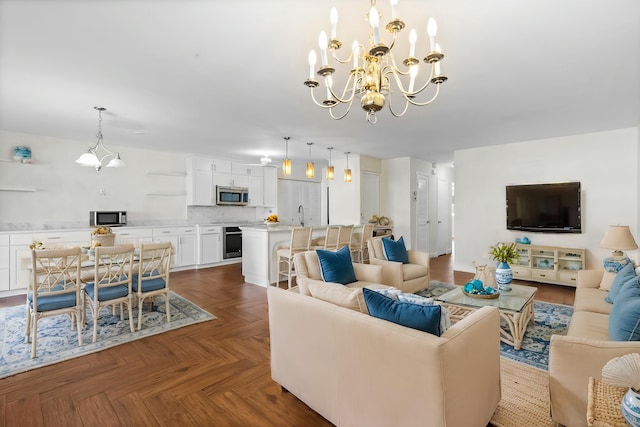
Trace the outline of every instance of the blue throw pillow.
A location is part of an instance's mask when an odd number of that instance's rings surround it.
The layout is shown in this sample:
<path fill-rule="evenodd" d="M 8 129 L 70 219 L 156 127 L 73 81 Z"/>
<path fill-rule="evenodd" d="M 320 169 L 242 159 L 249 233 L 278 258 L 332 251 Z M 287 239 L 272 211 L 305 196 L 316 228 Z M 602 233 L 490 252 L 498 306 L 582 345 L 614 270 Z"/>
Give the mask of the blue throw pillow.
<path fill-rule="evenodd" d="M 316 251 L 320 264 L 323 281 L 338 283 L 345 285 L 357 281 L 350 254 L 350 248 L 345 246 L 337 251 L 333 251 L 317 249 Z"/>
<path fill-rule="evenodd" d="M 409 262 L 405 244 L 404 243 L 403 237 L 401 237 L 396 241 L 386 237 L 381 239 L 382 240 L 385 257 L 388 261 L 403 262 L 401 263 L 406 264 Z"/>
<path fill-rule="evenodd" d="M 632 264 L 628 263 L 619 271 L 617 273 L 612 283 L 609 291 L 605 299 L 606 302 L 613 304 L 616 297 L 619 293 L 625 284 L 636 277 L 634 268 Z"/>
<path fill-rule="evenodd" d="M 611 341 L 635 341 L 640 340 L 640 281 L 632 279 L 625 284 L 616 297 L 609 318 L 609 333 Z"/>
<path fill-rule="evenodd" d="M 440 325 L 442 312 L 440 305 L 421 305 L 396 301 L 377 292 L 363 287 L 363 295 L 370 315 L 385 320 L 411 328 L 423 331 L 438 336 L 442 333 Z"/>

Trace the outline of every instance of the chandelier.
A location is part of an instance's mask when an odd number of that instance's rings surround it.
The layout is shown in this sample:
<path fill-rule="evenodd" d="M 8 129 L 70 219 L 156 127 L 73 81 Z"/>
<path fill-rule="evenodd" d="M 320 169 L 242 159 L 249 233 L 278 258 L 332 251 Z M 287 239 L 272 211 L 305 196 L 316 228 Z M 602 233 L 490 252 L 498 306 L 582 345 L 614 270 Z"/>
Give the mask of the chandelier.
<path fill-rule="evenodd" d="M 107 109 L 103 107 L 94 107 L 94 109 L 98 111 L 99 119 L 98 126 L 97 141 L 96 145 L 88 150 L 87 152 L 82 154 L 75 162 L 83 166 L 89 166 L 94 167 L 98 173 L 102 169 L 103 163 L 108 157 L 113 157 L 106 166 L 118 168 L 126 166 L 125 162 L 121 160 L 118 152 L 112 152 L 105 147 L 103 143 L 103 137 L 101 127 L 102 118 L 101 113 Z M 106 153 L 100 159 L 98 152 L 99 149 Z"/>
<path fill-rule="evenodd" d="M 315 50 L 311 50 L 309 57 L 309 78 L 303 83 L 310 88 L 312 98 L 315 104 L 328 110 L 332 118 L 338 120 L 344 118 L 349 112 L 355 98 L 359 98 L 361 107 L 366 111 L 367 121 L 372 124 L 377 123 L 376 113 L 383 108 L 387 99 L 390 112 L 396 117 L 404 116 L 409 105 L 424 106 L 435 100 L 439 93 L 440 84 L 448 79 L 440 72 L 440 62 L 444 57 L 439 46 L 436 42 L 437 25 L 433 18 L 429 19 L 427 27 L 430 43 L 430 50 L 423 59 L 429 76 L 424 83 L 415 86 L 419 74 L 420 60 L 415 56 L 417 33 L 412 29 L 409 35 L 409 54 L 402 62 L 403 68 L 398 66 L 392 52 L 395 46 L 398 33 L 405 27 L 405 23 L 397 17 L 398 0 L 391 0 L 391 20 L 385 27 L 391 35 L 391 40 L 388 45 L 382 40 L 379 29 L 380 15 L 375 6 L 375 0 L 371 0 L 371 7 L 367 15 L 370 28 L 367 49 L 357 41 L 353 42 L 350 55 L 343 60 L 335 53 L 342 47 L 342 42 L 336 38 L 338 15 L 336 8 L 332 8 L 330 15 L 331 37 L 328 41 L 325 31 L 321 31 L 319 36 L 320 62 L 319 69 L 315 69 L 317 59 Z M 333 80 L 336 69 L 329 64 L 327 50 L 331 51 L 332 58 L 340 65 L 351 66 L 342 90 L 335 90 Z M 314 89 L 321 84 L 315 78 L 314 73 L 324 79 L 325 99 L 319 102 L 316 98 Z M 396 91 L 403 99 L 404 106 L 393 108 L 391 94 Z M 416 96 L 430 87 L 431 97 L 423 100 L 417 100 Z M 336 114 L 333 109 L 339 104 L 346 104 L 345 110 Z M 392 90 L 392 80 L 396 84 Z M 407 75 L 409 82 L 406 86 Z"/>

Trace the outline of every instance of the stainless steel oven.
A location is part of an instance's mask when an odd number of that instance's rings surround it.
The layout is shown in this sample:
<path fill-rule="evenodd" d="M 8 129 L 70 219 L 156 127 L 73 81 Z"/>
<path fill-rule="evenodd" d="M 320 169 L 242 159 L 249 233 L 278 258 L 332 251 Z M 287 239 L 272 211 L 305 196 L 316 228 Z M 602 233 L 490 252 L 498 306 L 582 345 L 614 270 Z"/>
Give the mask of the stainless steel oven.
<path fill-rule="evenodd" d="M 240 228 L 235 226 L 228 227 L 223 227 L 223 259 L 236 258 L 242 257 L 242 232 Z"/>

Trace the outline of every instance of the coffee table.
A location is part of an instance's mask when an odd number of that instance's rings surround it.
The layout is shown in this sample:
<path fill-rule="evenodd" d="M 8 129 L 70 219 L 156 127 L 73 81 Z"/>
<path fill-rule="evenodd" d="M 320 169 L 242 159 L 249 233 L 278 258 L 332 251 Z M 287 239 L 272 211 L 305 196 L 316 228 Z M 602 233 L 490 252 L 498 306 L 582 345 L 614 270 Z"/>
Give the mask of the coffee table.
<path fill-rule="evenodd" d="M 500 338 L 504 342 L 512 346 L 517 350 L 521 349 L 522 342 L 527 325 L 533 318 L 533 298 L 538 288 L 519 285 L 511 285 L 511 291 L 501 291 L 499 298 L 489 299 L 471 297 L 463 294 L 461 285 L 435 298 L 449 310 L 452 320 L 460 320 L 472 312 L 484 306 L 493 306 L 499 309 L 501 318 L 506 322 L 506 330 L 501 322 Z"/>

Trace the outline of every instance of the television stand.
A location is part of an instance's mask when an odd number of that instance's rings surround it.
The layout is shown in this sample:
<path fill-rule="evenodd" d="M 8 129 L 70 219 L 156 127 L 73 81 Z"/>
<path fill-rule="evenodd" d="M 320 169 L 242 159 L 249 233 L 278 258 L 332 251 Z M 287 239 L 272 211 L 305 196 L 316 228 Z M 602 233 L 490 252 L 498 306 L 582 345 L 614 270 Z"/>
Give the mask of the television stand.
<path fill-rule="evenodd" d="M 524 244 L 517 244 L 516 249 L 520 255 L 520 261 L 511 265 L 514 279 L 572 286 L 576 287 L 578 271 L 584 269 L 586 264 L 586 250 L 582 248 L 569 248 L 550 246 L 543 246 Z"/>

